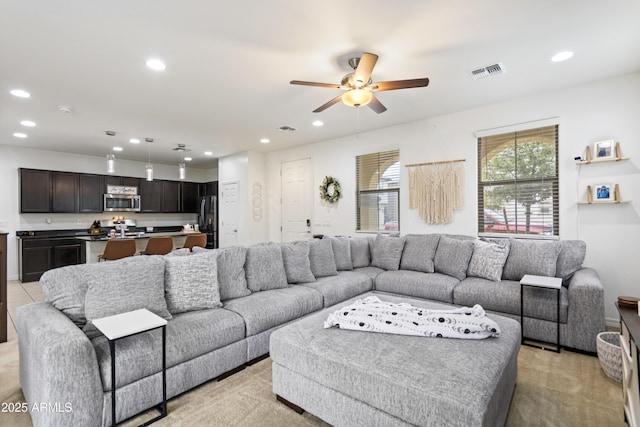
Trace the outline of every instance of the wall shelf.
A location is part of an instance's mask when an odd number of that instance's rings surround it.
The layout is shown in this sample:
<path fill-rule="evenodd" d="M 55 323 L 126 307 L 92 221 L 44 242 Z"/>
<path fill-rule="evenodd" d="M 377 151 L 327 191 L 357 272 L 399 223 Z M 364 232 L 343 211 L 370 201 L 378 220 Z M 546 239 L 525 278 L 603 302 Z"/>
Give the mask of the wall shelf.
<path fill-rule="evenodd" d="M 599 159 L 585 160 L 577 161 L 576 164 L 579 165 L 590 164 L 595 163 L 610 162 L 628 160 L 631 158 L 629 157 L 615 157 L 617 158 L 605 159 Z"/>
<path fill-rule="evenodd" d="M 617 201 L 613 200 L 615 201 L 596 201 L 590 202 L 586 201 L 578 202 L 579 205 L 591 205 L 610 204 L 622 204 L 631 203 L 631 200 L 625 200 Z"/>

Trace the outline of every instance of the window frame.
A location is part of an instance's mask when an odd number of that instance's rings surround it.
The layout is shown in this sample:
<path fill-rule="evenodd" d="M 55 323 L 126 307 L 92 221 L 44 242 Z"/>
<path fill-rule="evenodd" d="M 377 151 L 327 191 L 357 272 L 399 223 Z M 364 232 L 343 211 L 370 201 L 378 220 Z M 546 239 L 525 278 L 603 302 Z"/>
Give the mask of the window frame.
<path fill-rule="evenodd" d="M 485 131 L 476 133 L 477 141 L 478 168 L 477 173 L 477 232 L 479 237 L 505 237 L 559 240 L 560 205 L 559 188 L 560 179 L 559 162 L 559 122 L 546 120 L 522 125 Z M 499 186 L 513 185 L 517 195 L 517 187 L 525 185 L 537 184 L 538 182 L 543 186 L 550 184 L 551 196 L 545 200 L 551 200 L 551 224 L 542 223 L 542 232 L 536 234 L 532 233 L 519 232 L 521 225 L 527 222 L 518 220 L 513 223 L 509 220 L 505 223 L 505 227 L 515 226 L 515 232 L 497 232 L 485 231 L 486 206 L 485 199 L 485 188 Z M 531 137 L 532 132 L 539 131 L 537 137 L 546 136 L 550 131 L 546 129 L 554 126 L 554 161 L 555 175 L 536 178 L 519 178 L 517 169 L 518 161 L 518 133 Z M 510 135 L 513 135 L 514 159 L 513 179 L 503 179 L 483 180 L 483 174 L 486 170 L 486 139 L 493 137 L 503 137 L 508 140 Z M 553 229 L 547 235 L 544 230 L 549 224 Z M 517 209 L 521 209 L 515 204 L 516 218 L 518 218 Z M 497 216 L 504 218 L 501 212 L 496 212 Z"/>

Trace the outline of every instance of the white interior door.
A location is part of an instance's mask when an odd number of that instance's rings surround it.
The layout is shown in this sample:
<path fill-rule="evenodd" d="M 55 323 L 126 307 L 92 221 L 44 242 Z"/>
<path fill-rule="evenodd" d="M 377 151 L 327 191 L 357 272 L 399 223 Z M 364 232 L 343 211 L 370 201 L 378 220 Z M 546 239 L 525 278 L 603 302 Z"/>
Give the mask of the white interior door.
<path fill-rule="evenodd" d="M 282 242 L 306 239 L 312 238 L 311 226 L 312 216 L 312 198 L 313 190 L 311 170 L 311 159 L 304 159 L 282 163 L 282 223 L 281 227 L 282 233 Z"/>
<path fill-rule="evenodd" d="M 222 236 L 221 245 L 226 247 L 231 246 L 238 245 L 238 189 L 239 183 L 237 181 L 233 182 L 223 183 L 220 196 L 221 207 L 220 208 Z"/>

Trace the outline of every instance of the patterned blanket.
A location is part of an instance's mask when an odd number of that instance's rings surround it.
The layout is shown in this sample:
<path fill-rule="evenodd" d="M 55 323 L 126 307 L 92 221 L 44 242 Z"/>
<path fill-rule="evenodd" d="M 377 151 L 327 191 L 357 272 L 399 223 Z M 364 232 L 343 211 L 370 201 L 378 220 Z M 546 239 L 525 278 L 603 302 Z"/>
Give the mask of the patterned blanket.
<path fill-rule="evenodd" d="M 342 329 L 430 337 L 441 337 L 467 339 L 481 339 L 500 336 L 500 329 L 496 322 L 487 317 L 483 308 L 476 304 L 473 308 L 465 307 L 448 310 L 429 310 L 413 306 L 406 303 L 397 303 L 384 302 L 374 295 L 357 301 L 330 314 L 324 324 L 324 328 L 338 327 Z"/>

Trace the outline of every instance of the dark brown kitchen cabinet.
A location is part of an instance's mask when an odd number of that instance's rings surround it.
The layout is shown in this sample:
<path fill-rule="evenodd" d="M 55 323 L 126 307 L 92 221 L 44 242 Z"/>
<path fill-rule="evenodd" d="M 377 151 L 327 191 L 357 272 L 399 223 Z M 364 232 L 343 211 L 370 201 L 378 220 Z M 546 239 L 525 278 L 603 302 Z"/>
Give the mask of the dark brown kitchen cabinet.
<path fill-rule="evenodd" d="M 51 211 L 51 171 L 44 170 L 22 169 L 19 170 L 20 178 L 20 190 L 21 202 L 20 213 L 47 213 Z"/>
<path fill-rule="evenodd" d="M 59 213 L 69 213 L 78 212 L 78 174 L 67 172 L 51 172 L 51 189 L 51 200 L 52 212 Z"/>
<path fill-rule="evenodd" d="M 162 181 L 163 189 L 162 208 L 162 212 L 169 213 L 180 212 L 181 203 L 180 202 L 180 181 Z"/>
<path fill-rule="evenodd" d="M 103 175 L 85 174 L 79 174 L 78 178 L 79 190 L 79 213 L 103 213 Z"/>
<path fill-rule="evenodd" d="M 39 280 L 43 273 L 51 269 L 71 265 L 80 264 L 85 262 L 86 256 L 84 243 L 74 238 L 49 238 L 45 239 L 20 239 L 21 263 L 21 268 L 19 274 L 20 282 L 29 282 Z"/>
<path fill-rule="evenodd" d="M 162 212 L 163 202 L 163 182 L 158 180 L 150 181 L 140 180 L 139 194 L 141 199 L 141 212 Z"/>
<path fill-rule="evenodd" d="M 7 341 L 7 307 L 8 309 L 7 300 L 7 233 L 0 233 L 0 343 Z"/>
<path fill-rule="evenodd" d="M 199 183 L 189 182 L 181 182 L 181 212 L 188 213 L 198 213 L 199 187 Z"/>

